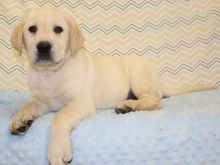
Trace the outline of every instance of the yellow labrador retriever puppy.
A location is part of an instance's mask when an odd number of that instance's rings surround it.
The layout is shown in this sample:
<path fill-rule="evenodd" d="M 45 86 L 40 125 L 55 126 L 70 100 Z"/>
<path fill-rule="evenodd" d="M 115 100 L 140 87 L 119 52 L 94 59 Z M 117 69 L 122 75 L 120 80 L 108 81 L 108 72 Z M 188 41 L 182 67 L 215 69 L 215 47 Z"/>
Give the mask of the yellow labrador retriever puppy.
<path fill-rule="evenodd" d="M 100 109 L 107 108 L 115 108 L 117 113 L 125 113 L 130 111 L 149 110 L 161 109 L 161 98 L 165 95 L 173 95 L 198 90 L 203 90 L 205 87 L 194 87 L 185 89 L 171 90 L 166 90 L 161 87 L 156 74 L 151 63 L 145 59 L 136 56 L 118 57 L 92 56 L 83 48 L 84 38 L 78 24 L 73 16 L 66 12 L 55 9 L 38 9 L 24 15 L 13 31 L 11 39 L 12 46 L 21 53 L 23 47 L 26 52 L 30 63 L 27 76 L 28 83 L 32 97 L 23 105 L 21 110 L 12 119 L 10 125 L 10 131 L 14 134 L 24 134 L 36 118 L 43 114 L 53 111 L 58 111 L 52 122 L 51 129 L 51 137 L 48 152 L 48 160 L 51 165 L 61 165 L 70 163 L 72 159 L 72 145 L 70 137 L 71 132 L 82 119 L 95 114 L 96 108 Z M 126 99 L 133 95 L 138 99 Z"/>

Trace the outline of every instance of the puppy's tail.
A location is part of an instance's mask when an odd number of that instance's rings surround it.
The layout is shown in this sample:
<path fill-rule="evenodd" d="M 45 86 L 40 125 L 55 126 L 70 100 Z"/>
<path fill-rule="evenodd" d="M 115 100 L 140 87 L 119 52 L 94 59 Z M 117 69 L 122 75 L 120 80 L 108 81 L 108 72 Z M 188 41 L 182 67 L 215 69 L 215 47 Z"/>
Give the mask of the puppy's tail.
<path fill-rule="evenodd" d="M 168 97 L 182 94 L 201 91 L 207 90 L 211 90 L 216 88 L 214 87 L 202 85 L 191 85 L 193 86 L 181 87 L 170 87 L 162 86 L 163 90 L 162 88 L 163 92 L 163 97 Z"/>

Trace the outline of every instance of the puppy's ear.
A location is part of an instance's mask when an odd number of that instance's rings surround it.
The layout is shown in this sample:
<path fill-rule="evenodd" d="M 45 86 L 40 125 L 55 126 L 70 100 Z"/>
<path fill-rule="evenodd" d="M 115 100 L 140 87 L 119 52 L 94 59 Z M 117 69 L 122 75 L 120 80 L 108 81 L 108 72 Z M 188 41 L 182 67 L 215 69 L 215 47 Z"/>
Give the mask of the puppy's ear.
<path fill-rule="evenodd" d="M 23 36 L 23 31 L 24 25 L 26 21 L 24 20 L 26 20 L 25 17 L 22 17 L 21 20 L 20 20 L 12 31 L 11 38 L 11 43 L 14 49 L 15 48 L 19 53 L 20 56 L 22 53 Z"/>
<path fill-rule="evenodd" d="M 83 47 L 84 43 L 84 37 L 80 28 L 80 27 L 76 21 L 74 16 L 69 13 L 65 12 L 67 23 L 69 26 L 69 32 L 70 38 L 69 36 L 70 41 L 71 53 L 74 55 L 79 49 Z"/>

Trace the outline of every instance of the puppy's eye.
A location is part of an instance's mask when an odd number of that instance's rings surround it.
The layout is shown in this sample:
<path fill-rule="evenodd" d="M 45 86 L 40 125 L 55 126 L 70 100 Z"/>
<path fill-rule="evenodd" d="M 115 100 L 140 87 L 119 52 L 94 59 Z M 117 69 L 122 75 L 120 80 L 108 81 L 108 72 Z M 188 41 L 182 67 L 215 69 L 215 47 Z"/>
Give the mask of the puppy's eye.
<path fill-rule="evenodd" d="M 58 34 L 58 33 L 62 33 L 63 32 L 63 28 L 59 26 L 55 26 L 57 27 L 54 27 L 53 31 L 54 29 L 54 32 Z"/>
<path fill-rule="evenodd" d="M 36 33 L 37 31 L 37 27 L 33 25 L 34 26 L 30 26 L 28 30 L 29 30 L 30 33 Z"/>

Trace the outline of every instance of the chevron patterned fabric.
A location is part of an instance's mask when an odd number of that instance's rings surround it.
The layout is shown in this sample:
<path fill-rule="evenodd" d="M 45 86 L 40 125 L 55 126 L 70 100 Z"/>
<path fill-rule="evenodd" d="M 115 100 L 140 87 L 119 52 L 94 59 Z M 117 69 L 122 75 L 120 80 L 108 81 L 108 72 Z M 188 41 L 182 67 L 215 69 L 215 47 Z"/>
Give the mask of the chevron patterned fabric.
<path fill-rule="evenodd" d="M 123 0 L 119 1 L 115 0 L 68 0 L 64 1 L 56 0 L 35 0 L 31 1 L 23 0 L 0 0 L 0 84 L 0 88 L 22 91 L 27 91 L 25 76 L 26 72 L 26 62 L 23 54 L 20 58 L 15 51 L 14 52 L 10 42 L 10 36 L 11 30 L 25 12 L 34 8 L 45 7 L 56 7 L 73 12 L 77 17 L 86 39 L 85 48 L 94 55 L 102 55 L 121 56 L 133 54 L 137 54 L 148 58 L 155 62 L 161 81 L 168 86 L 186 86 L 192 84 L 202 84 L 211 85 L 216 87 L 220 86 L 220 0 Z"/>

